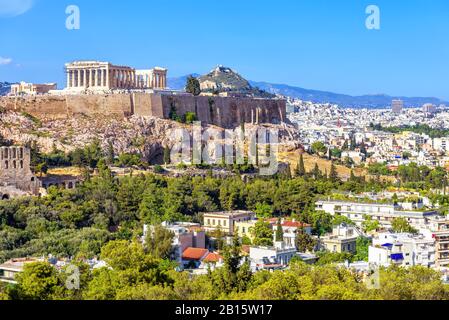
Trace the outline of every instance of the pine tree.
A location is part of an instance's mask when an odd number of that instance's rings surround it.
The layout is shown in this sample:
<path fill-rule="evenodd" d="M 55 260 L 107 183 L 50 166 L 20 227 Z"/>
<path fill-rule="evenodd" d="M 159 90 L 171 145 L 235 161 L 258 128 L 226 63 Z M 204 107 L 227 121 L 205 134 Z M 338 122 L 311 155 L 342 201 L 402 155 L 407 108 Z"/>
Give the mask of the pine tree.
<path fill-rule="evenodd" d="M 107 154 L 108 160 L 108 165 L 113 165 L 115 160 L 115 154 L 113 144 L 111 141 L 109 141 L 108 146 L 108 150 Z"/>
<path fill-rule="evenodd" d="M 356 140 L 355 136 L 352 136 L 351 138 L 350 145 L 350 149 L 351 151 L 355 150 L 356 146 Z"/>
<path fill-rule="evenodd" d="M 190 93 L 196 96 L 200 95 L 201 91 L 199 80 L 192 76 L 190 76 L 187 78 L 186 87 L 186 92 Z"/>
<path fill-rule="evenodd" d="M 321 172 L 317 163 L 315 163 L 315 166 L 312 172 L 312 174 L 315 180 L 317 180 L 321 178 L 322 176 L 322 172 Z"/>
<path fill-rule="evenodd" d="M 367 156 L 367 151 L 365 143 L 362 143 L 360 147 L 360 152 L 366 156 Z"/>
<path fill-rule="evenodd" d="M 339 180 L 339 179 L 336 167 L 334 163 L 332 162 L 330 171 L 329 176 L 330 181 L 334 183 L 338 182 Z"/>
<path fill-rule="evenodd" d="M 350 181 L 352 182 L 356 182 L 357 179 L 355 175 L 353 170 L 351 170 L 350 177 Z"/>
<path fill-rule="evenodd" d="M 164 160 L 163 160 L 165 165 L 170 164 L 171 162 L 171 156 L 170 158 L 171 151 L 169 147 L 168 146 L 164 148 L 164 152 L 163 156 Z"/>
<path fill-rule="evenodd" d="M 296 171 L 296 176 L 304 176 L 306 173 L 304 162 L 303 155 L 301 152 L 298 164 Z"/>
<path fill-rule="evenodd" d="M 276 242 L 280 242 L 283 241 L 283 230 L 281 220 L 280 218 L 278 221 L 277 229 L 275 234 L 275 238 Z"/>

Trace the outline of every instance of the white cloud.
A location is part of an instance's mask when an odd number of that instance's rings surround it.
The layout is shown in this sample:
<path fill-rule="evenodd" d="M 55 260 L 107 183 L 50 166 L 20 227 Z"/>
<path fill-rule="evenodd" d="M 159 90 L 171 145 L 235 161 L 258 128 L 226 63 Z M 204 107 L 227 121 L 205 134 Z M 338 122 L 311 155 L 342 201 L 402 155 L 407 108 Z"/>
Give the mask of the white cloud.
<path fill-rule="evenodd" d="M 6 65 L 10 64 L 13 60 L 10 58 L 4 58 L 0 56 L 0 65 Z"/>
<path fill-rule="evenodd" d="M 26 12 L 31 9 L 34 3 L 34 0 L 0 0 L 0 17 L 13 17 L 18 16 L 25 13 Z"/>

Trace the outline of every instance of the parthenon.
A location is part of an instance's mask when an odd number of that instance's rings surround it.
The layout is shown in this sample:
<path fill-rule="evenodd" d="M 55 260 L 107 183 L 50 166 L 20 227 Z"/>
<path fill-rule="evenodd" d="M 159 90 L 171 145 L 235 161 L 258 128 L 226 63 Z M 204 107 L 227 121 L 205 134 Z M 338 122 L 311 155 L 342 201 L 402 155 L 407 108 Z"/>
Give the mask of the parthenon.
<path fill-rule="evenodd" d="M 126 89 L 165 89 L 166 85 L 167 69 L 158 67 L 147 70 L 139 70 L 126 66 L 116 66 L 108 62 L 92 61 L 75 61 L 65 65 L 67 77 L 67 85 L 66 89 L 71 90 L 82 90 L 86 89 L 97 90 Z"/>

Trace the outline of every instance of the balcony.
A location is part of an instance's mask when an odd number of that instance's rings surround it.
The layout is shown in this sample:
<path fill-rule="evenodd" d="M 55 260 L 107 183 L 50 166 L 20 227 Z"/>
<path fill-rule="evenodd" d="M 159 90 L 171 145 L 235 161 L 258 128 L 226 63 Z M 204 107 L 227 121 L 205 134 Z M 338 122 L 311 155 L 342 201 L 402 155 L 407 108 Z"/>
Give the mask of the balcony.
<path fill-rule="evenodd" d="M 0 276 L 0 282 L 11 284 L 17 284 L 17 283 L 14 279 L 10 278 L 11 277 Z"/>

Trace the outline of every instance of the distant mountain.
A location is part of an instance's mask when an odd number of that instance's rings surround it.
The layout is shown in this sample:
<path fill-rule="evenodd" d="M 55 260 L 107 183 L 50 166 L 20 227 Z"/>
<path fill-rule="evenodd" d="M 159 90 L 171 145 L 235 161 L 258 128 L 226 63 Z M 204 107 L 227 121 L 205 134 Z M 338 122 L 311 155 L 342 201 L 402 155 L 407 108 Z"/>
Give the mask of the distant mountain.
<path fill-rule="evenodd" d="M 390 106 L 393 99 L 400 99 L 404 101 L 404 106 L 406 107 L 421 106 L 426 103 L 431 103 L 437 105 L 444 104 L 449 105 L 449 102 L 433 97 L 411 97 L 391 96 L 379 94 L 377 95 L 370 95 L 354 96 L 324 91 L 314 90 L 291 86 L 283 84 L 275 84 L 264 82 L 248 81 L 252 88 L 263 90 L 272 94 L 278 94 L 289 97 L 317 103 L 328 103 L 337 104 L 343 107 L 362 108 L 384 108 Z M 177 90 L 183 90 L 186 82 L 187 76 L 175 78 L 169 78 L 168 80 L 169 88 Z M 195 78 L 199 76 L 198 74 L 194 74 Z"/>
<path fill-rule="evenodd" d="M 186 82 L 189 75 L 185 75 L 185 76 L 169 78 L 167 79 L 167 83 L 169 88 L 175 90 L 184 90 L 185 88 Z M 202 75 L 198 74 L 195 73 L 190 75 L 197 78 L 201 76 Z"/>
<path fill-rule="evenodd" d="M 3 96 L 8 94 L 9 92 L 10 94 L 11 87 L 11 83 L 5 82 L 0 82 L 0 96 Z"/>
<path fill-rule="evenodd" d="M 440 99 L 432 97 L 411 97 L 391 96 L 379 94 L 377 95 L 371 95 L 353 96 L 323 91 L 313 90 L 281 84 L 273 84 L 265 82 L 258 82 L 250 81 L 251 85 L 253 86 L 274 94 L 278 94 L 307 101 L 311 101 L 317 103 L 328 103 L 337 104 L 343 107 L 377 108 L 381 108 L 390 106 L 393 99 L 400 99 L 404 101 L 404 107 L 421 106 L 426 103 L 430 103 L 438 105 L 443 104 L 449 104 L 449 103 Z"/>

